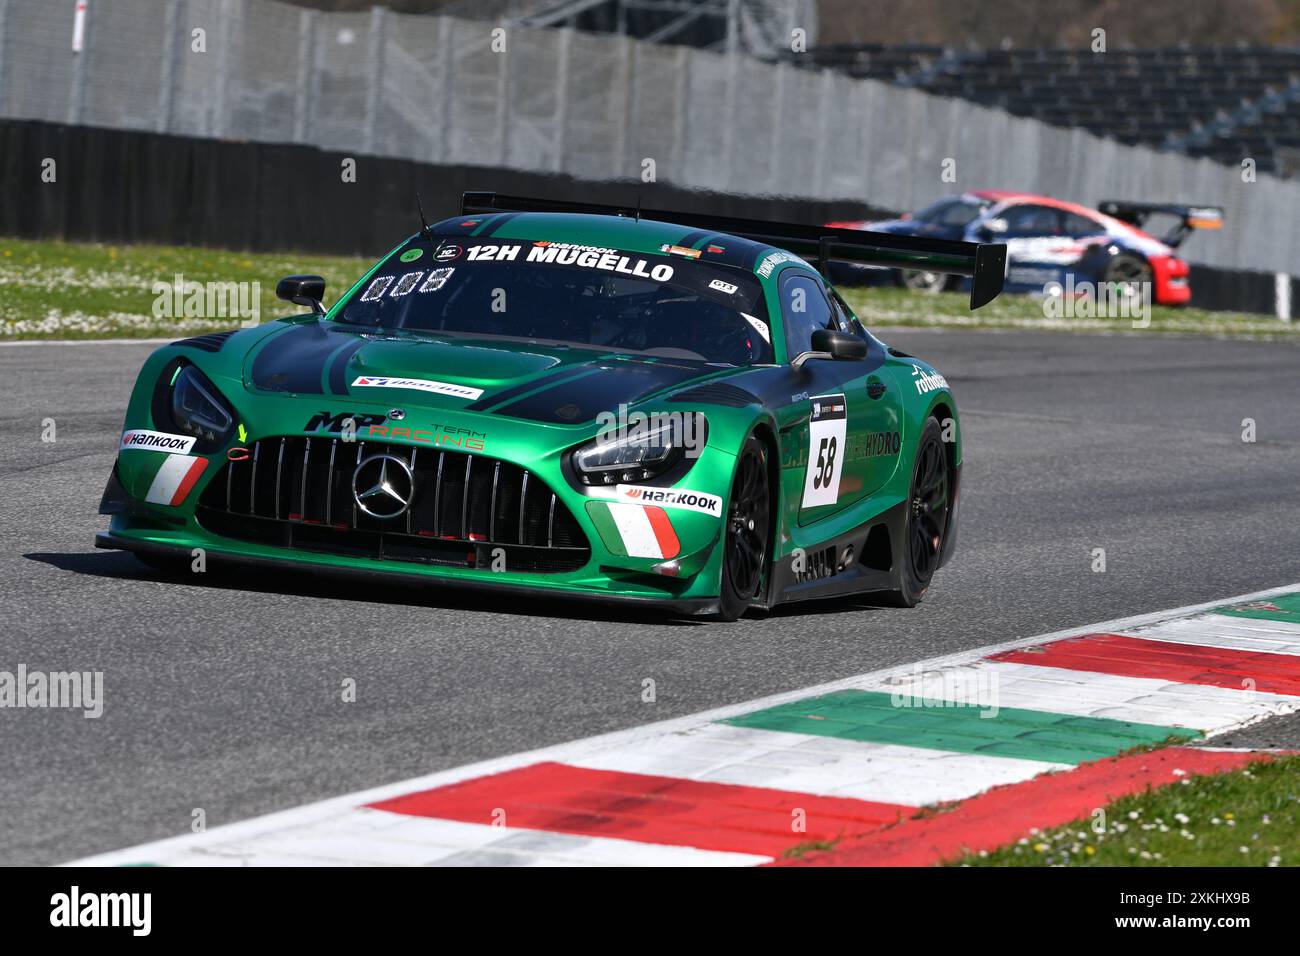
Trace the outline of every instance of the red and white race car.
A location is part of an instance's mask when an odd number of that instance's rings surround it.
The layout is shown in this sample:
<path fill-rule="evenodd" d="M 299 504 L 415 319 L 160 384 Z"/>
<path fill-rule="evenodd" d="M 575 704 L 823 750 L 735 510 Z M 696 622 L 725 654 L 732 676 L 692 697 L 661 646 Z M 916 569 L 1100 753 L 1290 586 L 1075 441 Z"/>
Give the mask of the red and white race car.
<path fill-rule="evenodd" d="M 1175 251 L 1194 229 L 1216 229 L 1222 226 L 1223 212 L 1217 207 L 1106 200 L 1096 209 L 1036 194 L 998 190 L 980 190 L 938 200 L 914 214 L 883 222 L 835 222 L 828 225 L 934 238 L 1004 243 L 1008 246 L 1007 291 L 1040 292 L 1053 283 L 1077 287 L 1084 282 L 1151 283 L 1153 302 L 1169 305 L 1185 304 L 1190 298 L 1189 266 Z M 955 280 L 938 272 L 897 270 L 896 275 L 900 284 L 922 291 L 939 291 Z M 1172 218 L 1172 226 L 1158 239 L 1142 229 L 1152 216 Z"/>

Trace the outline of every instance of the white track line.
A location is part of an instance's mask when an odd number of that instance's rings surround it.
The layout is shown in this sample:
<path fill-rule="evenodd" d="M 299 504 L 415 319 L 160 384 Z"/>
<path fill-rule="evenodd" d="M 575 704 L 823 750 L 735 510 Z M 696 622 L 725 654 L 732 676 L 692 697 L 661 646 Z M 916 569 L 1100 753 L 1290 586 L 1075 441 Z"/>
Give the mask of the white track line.
<path fill-rule="evenodd" d="M 919 668 L 926 671 L 969 664 L 995 652 L 1033 646 L 1093 632 L 1120 632 L 1206 612 L 1218 607 L 1276 596 L 1300 590 L 1300 582 L 1277 588 L 1062 630 L 954 653 L 916 663 L 907 663 L 810 687 L 763 697 L 690 715 L 566 743 L 495 758 L 320 801 L 213 828 L 199 835 L 190 833 L 74 861 L 71 865 L 118 865 L 141 862 L 163 862 L 168 856 L 192 857 L 192 851 L 233 844 L 276 831 L 300 828 L 332 817 L 347 816 L 364 805 L 544 761 L 579 763 L 608 752 L 636 750 L 649 740 L 662 735 L 684 733 L 705 724 L 839 690 L 883 684 L 887 678 L 908 674 Z M 258 862 L 272 862 L 269 855 Z"/>

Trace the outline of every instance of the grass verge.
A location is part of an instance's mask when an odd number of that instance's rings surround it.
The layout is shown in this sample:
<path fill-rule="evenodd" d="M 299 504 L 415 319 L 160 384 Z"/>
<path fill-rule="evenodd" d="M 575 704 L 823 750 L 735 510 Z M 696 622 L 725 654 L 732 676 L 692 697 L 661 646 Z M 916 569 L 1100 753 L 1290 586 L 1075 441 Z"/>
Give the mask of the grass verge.
<path fill-rule="evenodd" d="M 1001 866 L 1300 866 L 1300 756 L 1281 756 L 1273 760 L 1251 764 L 1238 771 L 1191 777 L 1109 803 L 1091 819 L 1040 832 L 995 851 L 972 854 L 953 861 L 949 865 Z"/>
<path fill-rule="evenodd" d="M 255 287 L 261 321 L 303 312 L 303 308 L 274 298 L 275 283 L 284 275 L 311 272 L 325 277 L 332 297 L 349 287 L 372 263 L 363 259 L 301 254 L 256 254 L 199 248 L 34 241 L 0 238 L 0 340 L 33 339 L 140 338 L 196 333 L 230 328 L 240 323 L 239 317 L 158 317 L 154 315 L 155 283 L 173 284 L 178 273 L 187 282 L 252 283 L 246 302 L 251 303 Z"/>

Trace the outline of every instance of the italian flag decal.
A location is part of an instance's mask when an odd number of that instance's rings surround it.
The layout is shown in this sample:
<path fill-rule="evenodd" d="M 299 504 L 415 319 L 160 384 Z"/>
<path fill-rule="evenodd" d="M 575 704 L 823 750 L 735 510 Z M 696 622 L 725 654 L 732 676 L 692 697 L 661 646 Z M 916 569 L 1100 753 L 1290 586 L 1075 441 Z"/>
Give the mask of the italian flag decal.
<path fill-rule="evenodd" d="M 209 459 L 178 454 L 169 454 L 163 461 L 151 484 L 145 500 L 150 503 L 172 506 L 180 506 L 207 466 Z"/>
<path fill-rule="evenodd" d="M 606 546 L 613 553 L 637 558 L 670 559 L 680 554 L 680 543 L 666 511 L 662 507 L 603 501 L 590 503 L 588 510 Z"/>

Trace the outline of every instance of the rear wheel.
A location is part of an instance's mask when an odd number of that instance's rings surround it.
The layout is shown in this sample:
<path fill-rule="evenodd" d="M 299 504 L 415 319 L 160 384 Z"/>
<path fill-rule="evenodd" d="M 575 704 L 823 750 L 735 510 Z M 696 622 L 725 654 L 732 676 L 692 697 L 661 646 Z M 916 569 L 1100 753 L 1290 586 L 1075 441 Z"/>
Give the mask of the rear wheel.
<path fill-rule="evenodd" d="M 933 294 L 941 292 L 947 287 L 947 277 L 944 273 L 921 270 L 898 270 L 898 283 L 911 291 Z"/>
<path fill-rule="evenodd" d="M 899 572 L 899 590 L 887 592 L 888 603 L 903 607 L 914 607 L 922 601 L 938 568 L 951 512 L 951 479 L 948 452 L 942 437 L 942 429 L 937 419 L 930 417 L 926 422 L 918 442 L 912 483 L 907 505 L 902 566 Z"/>
<path fill-rule="evenodd" d="M 1140 298 L 1143 285 L 1151 283 L 1153 274 L 1150 265 L 1140 257 L 1126 253 L 1121 253 L 1112 257 L 1107 264 L 1104 273 L 1104 281 L 1108 283 L 1118 283 L 1127 297 L 1131 299 Z"/>
<path fill-rule="evenodd" d="M 718 618 L 725 621 L 734 621 L 743 614 L 763 586 L 768 565 L 771 494 L 768 475 L 766 446 L 752 435 L 747 441 L 737 461 L 726 522 Z"/>

